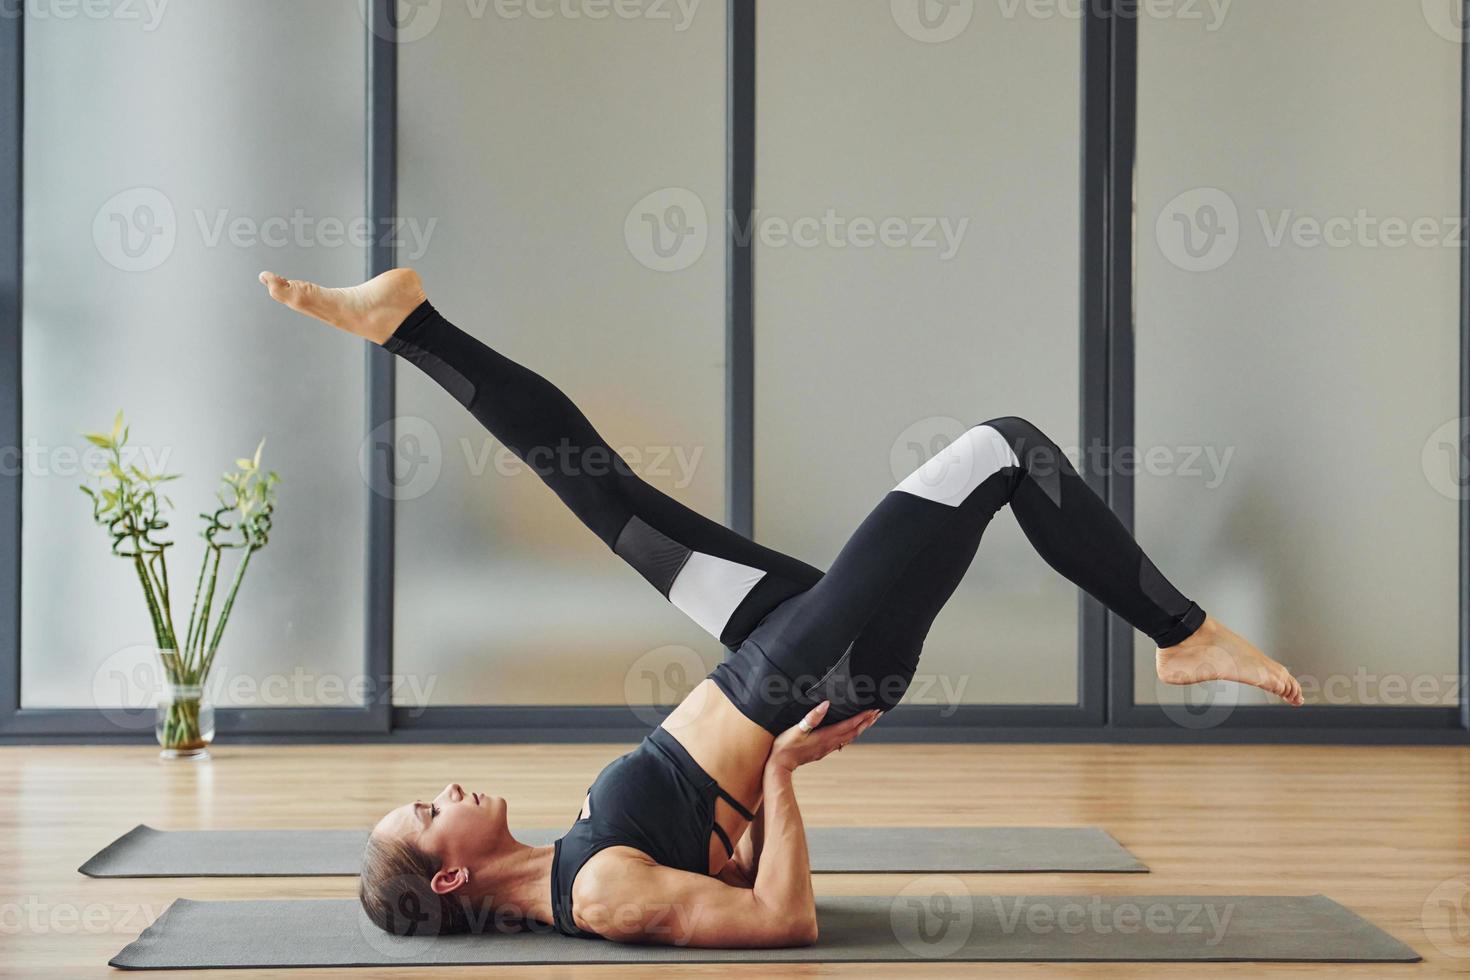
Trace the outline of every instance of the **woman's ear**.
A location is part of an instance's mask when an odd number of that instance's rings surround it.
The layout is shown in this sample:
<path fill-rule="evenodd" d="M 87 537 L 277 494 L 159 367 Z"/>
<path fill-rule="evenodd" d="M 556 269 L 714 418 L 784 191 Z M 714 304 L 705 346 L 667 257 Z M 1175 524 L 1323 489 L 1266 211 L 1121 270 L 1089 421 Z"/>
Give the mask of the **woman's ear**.
<path fill-rule="evenodd" d="M 438 895 L 453 894 L 468 883 L 470 877 L 466 868 L 445 868 L 436 872 L 431 880 L 431 888 Z"/>

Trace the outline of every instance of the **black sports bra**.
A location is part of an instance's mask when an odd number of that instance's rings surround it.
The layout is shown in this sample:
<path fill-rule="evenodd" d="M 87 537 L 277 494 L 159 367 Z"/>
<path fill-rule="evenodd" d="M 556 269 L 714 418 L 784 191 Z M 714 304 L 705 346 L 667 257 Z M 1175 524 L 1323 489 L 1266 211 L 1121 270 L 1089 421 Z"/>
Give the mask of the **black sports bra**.
<path fill-rule="evenodd" d="M 627 845 L 647 854 L 663 866 L 708 875 L 710 833 L 718 835 L 728 852 L 733 853 L 732 841 L 715 820 L 715 797 L 722 798 L 748 821 L 755 817 L 705 772 L 676 739 L 660 727 L 653 730 L 636 748 L 604 767 L 588 791 L 589 816 L 579 818 L 562 838 L 555 842 L 551 878 L 552 903 L 555 929 L 566 935 L 601 938 L 576 926 L 572 914 L 572 886 L 579 869 L 596 853 L 610 846 Z"/>

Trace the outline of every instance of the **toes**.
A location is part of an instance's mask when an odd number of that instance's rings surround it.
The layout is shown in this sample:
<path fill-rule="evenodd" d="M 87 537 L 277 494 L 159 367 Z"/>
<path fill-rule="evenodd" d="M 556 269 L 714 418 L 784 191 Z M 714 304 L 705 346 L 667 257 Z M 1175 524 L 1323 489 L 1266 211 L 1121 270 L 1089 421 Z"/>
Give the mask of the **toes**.
<path fill-rule="evenodd" d="M 259 281 L 266 286 L 271 297 L 279 302 L 288 304 L 292 302 L 294 290 L 290 281 L 272 272 L 262 271 L 258 277 Z"/>

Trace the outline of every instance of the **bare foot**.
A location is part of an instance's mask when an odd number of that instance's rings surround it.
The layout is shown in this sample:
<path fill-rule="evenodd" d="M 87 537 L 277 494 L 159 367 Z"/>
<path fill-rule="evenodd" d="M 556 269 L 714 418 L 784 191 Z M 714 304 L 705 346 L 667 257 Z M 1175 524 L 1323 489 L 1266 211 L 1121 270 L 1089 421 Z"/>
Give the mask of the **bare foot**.
<path fill-rule="evenodd" d="M 1192 635 L 1177 645 L 1156 650 L 1156 665 L 1158 677 L 1167 684 L 1186 685 L 1211 680 L 1228 680 L 1257 687 L 1275 695 L 1294 706 L 1301 706 L 1304 702 L 1300 685 L 1285 667 L 1268 657 L 1252 644 L 1208 615 L 1204 624 Z"/>
<path fill-rule="evenodd" d="M 258 280 L 267 287 L 272 298 L 293 309 L 380 345 L 386 342 L 403 320 L 426 298 L 419 276 L 412 269 L 401 268 L 391 270 L 357 286 L 341 288 L 328 288 L 303 280 L 288 280 L 270 272 L 261 272 Z"/>

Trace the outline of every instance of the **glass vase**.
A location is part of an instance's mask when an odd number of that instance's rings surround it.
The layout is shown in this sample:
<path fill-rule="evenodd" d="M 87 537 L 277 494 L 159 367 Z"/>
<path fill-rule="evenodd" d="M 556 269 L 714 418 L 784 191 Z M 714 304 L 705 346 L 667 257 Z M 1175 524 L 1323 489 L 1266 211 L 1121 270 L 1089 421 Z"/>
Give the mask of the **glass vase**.
<path fill-rule="evenodd" d="M 157 708 L 155 728 L 157 739 L 162 748 L 160 758 L 168 760 L 202 761 L 209 758 L 208 746 L 212 742 L 215 732 L 214 707 L 206 700 L 202 687 L 195 685 L 171 685 L 166 685 Z"/>

